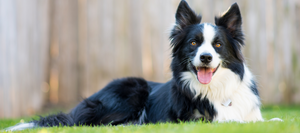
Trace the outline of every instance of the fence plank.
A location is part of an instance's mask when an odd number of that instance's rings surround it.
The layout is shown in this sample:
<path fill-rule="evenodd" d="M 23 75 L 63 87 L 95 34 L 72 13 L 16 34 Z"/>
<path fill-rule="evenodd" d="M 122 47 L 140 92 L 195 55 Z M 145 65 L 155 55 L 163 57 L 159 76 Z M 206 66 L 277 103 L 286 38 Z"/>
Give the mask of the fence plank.
<path fill-rule="evenodd" d="M 58 92 L 59 100 L 60 104 L 67 104 L 79 101 L 78 86 L 78 65 L 77 67 L 78 62 L 77 57 L 78 59 L 78 38 L 77 40 L 78 34 L 78 17 L 77 19 L 78 8 L 77 1 L 69 0 L 60 1 L 62 0 L 55 0 L 55 4 L 57 11 L 55 12 L 56 18 L 57 33 L 53 33 L 58 36 L 59 54 L 59 62 L 58 60 L 59 66 L 58 70 L 59 72 L 59 87 Z M 66 96 L 66 94 L 70 94 L 68 93 L 73 92 L 72 94 Z"/>

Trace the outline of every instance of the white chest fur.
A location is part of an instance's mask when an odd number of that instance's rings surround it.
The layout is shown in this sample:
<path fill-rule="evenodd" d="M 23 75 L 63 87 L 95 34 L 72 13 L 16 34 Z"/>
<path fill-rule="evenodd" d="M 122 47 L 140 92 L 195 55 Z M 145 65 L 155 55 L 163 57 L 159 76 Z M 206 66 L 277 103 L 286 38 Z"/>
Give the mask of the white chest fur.
<path fill-rule="evenodd" d="M 242 81 L 241 82 L 240 77 L 228 69 L 220 67 L 217 72 L 213 77 L 211 83 L 207 85 L 203 85 L 197 81 L 196 76 L 190 72 L 186 72 L 182 73 L 182 79 L 186 85 L 188 85 L 195 94 L 196 99 L 201 93 L 202 99 L 206 96 L 213 105 L 217 112 L 217 116 L 214 119 L 214 121 L 221 121 L 219 122 L 228 121 L 237 121 L 241 122 L 248 121 L 261 121 L 263 120 L 261 115 L 259 106 L 260 104 L 260 99 L 252 91 L 250 87 L 252 83 L 251 81 L 253 77 L 248 69 L 244 64 L 245 73 Z M 229 99 L 231 102 L 231 106 L 224 106 L 224 103 L 228 103 Z"/>

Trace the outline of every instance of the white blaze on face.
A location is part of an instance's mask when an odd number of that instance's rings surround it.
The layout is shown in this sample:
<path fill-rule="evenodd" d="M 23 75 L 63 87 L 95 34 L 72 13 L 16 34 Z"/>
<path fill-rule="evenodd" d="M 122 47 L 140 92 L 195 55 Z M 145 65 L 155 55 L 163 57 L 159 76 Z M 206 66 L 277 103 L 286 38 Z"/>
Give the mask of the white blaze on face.
<path fill-rule="evenodd" d="M 216 68 L 219 64 L 221 60 L 220 61 L 220 56 L 215 50 L 213 47 L 213 40 L 215 36 L 216 32 L 215 28 L 211 25 L 205 23 L 203 27 L 203 43 L 198 47 L 196 55 L 193 60 L 192 62 L 194 66 L 201 66 L 202 62 L 200 60 L 200 56 L 205 53 L 210 53 L 212 56 L 212 60 L 210 64 L 208 65 L 212 68 Z"/>
<path fill-rule="evenodd" d="M 213 43 L 216 33 L 216 32 L 215 28 L 211 25 L 207 24 L 203 24 L 203 40 L 202 44 L 198 47 L 196 55 L 193 60 L 192 62 L 193 64 L 197 69 L 197 77 L 198 81 L 202 84 L 208 84 L 211 82 L 213 74 L 216 70 L 221 60 L 219 55 L 215 50 L 213 46 L 214 45 Z M 200 58 L 202 54 L 208 54 L 212 56 L 212 61 L 204 66 L 201 61 Z"/>

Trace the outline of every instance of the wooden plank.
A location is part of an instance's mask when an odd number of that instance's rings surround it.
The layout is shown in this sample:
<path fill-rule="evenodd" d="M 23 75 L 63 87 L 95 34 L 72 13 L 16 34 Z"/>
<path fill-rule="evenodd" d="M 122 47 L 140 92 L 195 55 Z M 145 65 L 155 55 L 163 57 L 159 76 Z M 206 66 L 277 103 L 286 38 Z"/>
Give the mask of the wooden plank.
<path fill-rule="evenodd" d="M 114 28 L 113 21 L 114 21 L 113 16 L 114 10 L 114 5 L 113 0 L 102 0 L 100 4 L 100 21 L 101 19 L 100 28 L 100 35 L 97 36 L 100 38 L 100 50 L 97 58 L 100 57 L 99 59 L 101 60 L 101 70 L 102 77 L 110 77 L 115 75 L 115 70 L 117 69 L 115 65 L 114 54 L 115 50 L 114 43 L 114 39 L 119 39 L 113 35 Z M 108 58 L 105 57 L 110 57 Z"/>
<path fill-rule="evenodd" d="M 163 4 L 158 0 L 153 0 L 147 4 L 148 8 L 148 16 L 146 17 L 150 28 L 146 31 L 144 32 L 149 32 L 151 49 L 152 68 L 153 74 L 153 80 L 156 81 L 163 81 L 164 77 L 164 69 L 163 65 L 165 48 L 164 45 L 169 45 L 167 44 L 163 44 L 163 39 L 167 39 L 169 37 L 168 36 L 165 31 L 168 29 L 164 28 L 163 27 L 163 26 L 165 14 L 161 8 L 163 5 L 168 6 Z M 160 14 L 162 15 L 157 15 Z"/>
<path fill-rule="evenodd" d="M 32 99 L 33 105 L 33 109 L 32 116 L 37 111 L 41 110 L 42 106 L 44 103 L 45 97 L 47 92 L 49 88 L 47 83 L 49 74 L 48 72 L 49 66 L 48 68 L 49 58 L 49 17 L 50 12 L 49 7 L 49 5 L 50 1 L 48 0 L 38 1 L 40 0 L 36 0 L 34 1 L 36 8 L 35 6 L 36 10 L 31 14 L 36 14 L 36 20 L 33 20 L 33 24 L 36 25 L 37 28 L 35 32 L 35 45 L 36 49 L 39 49 L 37 51 L 33 51 L 36 53 L 35 57 L 37 61 L 33 71 L 37 71 L 38 69 L 38 74 L 35 78 L 34 81 L 38 82 L 38 84 L 36 84 L 34 92 L 35 92 L 34 96 Z"/>
<path fill-rule="evenodd" d="M 37 12 L 36 10 L 37 16 L 37 23 L 35 24 L 38 27 L 37 32 L 38 40 L 37 45 L 41 46 L 40 47 L 38 51 L 38 60 L 39 75 L 36 80 L 39 81 L 39 85 L 37 87 L 37 99 L 33 99 L 36 103 L 34 109 L 38 111 L 41 110 L 42 106 L 48 100 L 47 98 L 49 90 L 49 65 L 50 57 L 49 59 L 50 51 L 50 31 L 50 0 L 44 0 L 42 1 L 36 0 L 37 6 Z"/>
<path fill-rule="evenodd" d="M 79 93 L 81 97 L 88 97 L 90 94 L 90 89 L 91 89 L 88 82 L 88 73 L 87 69 L 89 65 L 88 59 L 87 57 L 88 51 L 87 53 L 88 45 L 88 39 L 87 41 L 88 35 L 88 31 L 87 27 L 88 27 L 87 23 L 88 13 L 87 9 L 89 9 L 87 6 L 87 0 L 78 0 L 78 78 L 79 82 L 78 83 Z"/>
<path fill-rule="evenodd" d="M 66 1 L 62 1 L 56 0 L 58 1 L 53 1 L 53 5 L 51 11 L 52 15 L 51 30 L 52 30 L 51 35 L 51 60 L 50 84 L 51 92 L 50 98 L 53 103 L 57 103 L 58 102 L 62 105 L 70 105 L 70 103 L 75 103 L 79 102 L 78 85 L 78 38 L 77 40 L 78 34 L 78 26 L 77 9 L 78 5 L 77 1 L 71 1 L 73 0 Z M 71 94 L 67 96 L 66 94 Z"/>
<path fill-rule="evenodd" d="M 0 35 L 1 42 L 0 47 L 1 58 L 0 63 L 1 61 L 0 69 L 1 73 L 0 78 L 1 82 L 0 87 L 3 92 L 1 103 L 2 107 L 0 109 L 2 113 L 1 112 L 1 117 L 10 117 L 13 115 L 11 111 L 12 111 L 12 105 L 13 103 L 11 99 L 11 92 L 12 94 L 11 87 L 11 78 L 10 69 L 9 71 L 10 64 L 9 59 L 10 61 L 10 56 L 9 51 L 10 53 L 10 47 L 11 47 L 15 44 L 16 32 L 16 23 L 15 18 L 16 20 L 15 6 L 13 1 L 0 1 L 0 14 L 1 12 L 0 19 L 3 20 L 7 20 L 5 21 L 1 21 L 0 24 L 1 28 Z"/>
<path fill-rule="evenodd" d="M 56 1 L 50 1 L 50 25 L 49 25 L 51 30 L 50 31 L 50 36 L 49 44 L 50 42 L 49 50 L 50 48 L 49 59 L 49 88 L 50 86 L 49 95 L 49 102 L 47 103 L 53 104 L 57 104 L 59 100 L 58 91 L 59 86 L 58 67 L 59 57 L 59 50 L 58 35 L 55 33 L 58 33 L 57 23 L 58 24 L 56 16 L 58 8 L 56 4 Z"/>
<path fill-rule="evenodd" d="M 143 3 L 142 11 L 145 17 L 142 18 L 143 27 L 143 31 L 142 49 L 142 63 L 143 77 L 146 79 L 150 80 L 154 80 L 153 66 L 152 51 L 152 40 L 151 35 L 152 33 L 150 32 L 152 28 L 151 21 L 152 23 L 152 18 L 148 17 L 150 16 L 150 11 L 152 6 L 150 6 L 151 1 L 148 0 Z"/>
<path fill-rule="evenodd" d="M 57 0 L 55 4 L 56 4 L 57 8 L 56 16 L 57 22 L 56 24 L 58 29 L 56 34 L 60 37 L 58 38 L 59 52 L 59 88 L 58 92 L 59 100 L 60 104 L 65 105 L 72 103 L 76 103 L 79 102 L 78 85 L 78 61 L 77 57 L 78 49 L 78 39 L 77 41 L 78 33 L 78 17 L 77 19 L 78 8 L 77 10 L 78 5 L 77 1 L 70 0 L 60 1 L 62 0 Z M 74 92 L 67 96 L 65 96 L 71 92 Z"/>
<path fill-rule="evenodd" d="M 129 45 L 129 49 L 128 50 L 130 57 L 128 61 L 129 61 L 131 65 L 129 69 L 132 76 L 142 76 L 143 73 L 142 68 L 142 41 L 143 37 L 142 28 L 143 27 L 142 20 L 143 16 L 142 15 L 142 7 L 143 1 L 137 0 L 129 0 L 129 15 L 128 13 L 129 21 L 129 27 L 128 31 L 129 37 L 128 35 Z"/>
<path fill-rule="evenodd" d="M 130 50 L 128 36 L 129 36 L 127 33 L 130 27 L 128 25 L 129 21 L 128 17 L 129 13 L 129 9 L 127 8 L 129 4 L 129 0 L 123 0 L 121 1 L 117 0 L 113 0 L 115 1 L 113 2 L 118 4 L 114 4 L 114 11 L 113 15 L 114 19 L 113 24 L 115 28 L 114 29 L 114 33 L 113 33 L 116 38 L 115 40 L 114 38 L 115 53 L 114 51 L 115 56 L 114 60 L 116 60 L 115 62 L 116 68 L 115 70 L 116 74 L 113 78 L 118 78 L 128 76 L 132 76 L 129 71 L 130 67 L 130 63 L 127 61 L 130 60 L 130 56 L 128 50 L 129 48 Z"/>
<path fill-rule="evenodd" d="M 100 32 L 101 28 L 101 11 L 100 9 L 102 2 L 98 0 L 88 0 L 87 3 L 87 41 L 86 50 L 87 48 L 86 54 L 87 58 L 86 63 L 85 65 L 86 69 L 87 80 L 86 78 L 88 90 L 89 89 L 90 90 L 88 95 L 90 95 L 100 89 L 102 80 L 101 79 L 102 75 L 101 74 L 102 67 L 101 69 L 101 50 L 100 52 L 101 44 L 100 42 L 101 36 Z"/>
<path fill-rule="evenodd" d="M 175 21 L 174 15 L 176 8 L 173 8 L 172 1 L 173 0 L 167 0 L 160 4 L 162 5 L 159 7 L 163 9 L 164 15 L 162 23 L 161 31 L 160 31 L 162 35 L 161 45 L 163 50 L 162 49 L 163 58 L 161 64 L 162 62 L 162 68 L 160 68 L 162 73 L 162 77 L 160 80 L 160 82 L 165 82 L 171 79 L 172 78 L 172 74 L 170 66 L 171 62 L 171 53 L 169 35 L 170 37 L 170 28 L 173 24 Z"/>

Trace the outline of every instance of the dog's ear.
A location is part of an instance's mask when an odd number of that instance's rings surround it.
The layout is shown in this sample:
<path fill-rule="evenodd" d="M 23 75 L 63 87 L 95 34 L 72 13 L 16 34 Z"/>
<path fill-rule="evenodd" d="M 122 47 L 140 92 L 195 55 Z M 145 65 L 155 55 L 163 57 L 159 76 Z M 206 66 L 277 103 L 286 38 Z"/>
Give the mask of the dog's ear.
<path fill-rule="evenodd" d="M 173 54 L 178 52 L 178 51 L 181 46 L 179 45 L 182 41 L 184 39 L 185 33 L 183 29 L 190 25 L 197 24 L 199 24 L 201 21 L 201 16 L 196 14 L 189 6 L 185 0 L 182 0 L 179 5 L 175 16 L 176 20 L 176 23 L 171 32 L 170 38 L 171 42 L 171 46 L 173 47 Z"/>
<path fill-rule="evenodd" d="M 233 44 L 231 44 L 232 48 L 234 49 L 236 58 L 242 62 L 243 62 L 244 59 L 241 50 L 241 46 L 244 45 L 244 38 L 242 30 L 242 19 L 240 11 L 237 3 L 235 3 L 224 13 L 223 14 L 223 15 L 219 17 L 215 17 L 215 24 L 218 26 L 224 27 L 228 32 L 231 36 L 233 40 L 232 39 Z"/>
<path fill-rule="evenodd" d="M 201 16 L 196 14 L 189 6 L 187 2 L 184 0 L 182 0 L 179 5 L 177 9 L 176 16 L 175 15 L 176 21 L 176 25 L 179 26 L 178 28 L 182 29 L 189 25 L 195 24 L 199 24 L 201 21 Z"/>
<path fill-rule="evenodd" d="M 223 14 L 223 15 L 219 17 L 215 17 L 215 24 L 218 26 L 222 26 L 228 30 L 228 31 L 232 36 L 234 38 L 238 37 L 241 33 L 241 36 L 243 36 L 241 31 L 242 29 L 241 24 L 242 26 L 242 19 L 240 11 L 237 3 L 235 3 L 224 13 Z"/>

